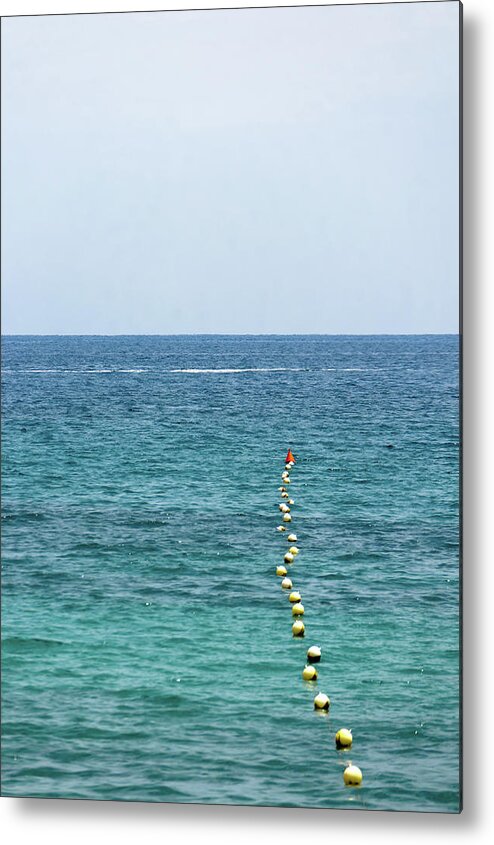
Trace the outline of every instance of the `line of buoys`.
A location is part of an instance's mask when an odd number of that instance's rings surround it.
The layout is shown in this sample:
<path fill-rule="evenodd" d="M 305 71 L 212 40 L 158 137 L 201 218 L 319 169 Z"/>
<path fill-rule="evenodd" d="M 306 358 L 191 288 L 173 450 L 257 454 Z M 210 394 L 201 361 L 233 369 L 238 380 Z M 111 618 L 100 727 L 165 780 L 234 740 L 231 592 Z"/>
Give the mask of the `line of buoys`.
<path fill-rule="evenodd" d="M 306 613 L 302 603 L 300 591 L 292 590 L 292 580 L 287 575 L 286 566 L 278 565 L 275 573 L 283 578 L 281 585 L 284 590 L 291 590 L 288 597 L 292 608 L 292 615 L 294 619 L 292 626 L 292 633 L 294 638 L 303 638 L 305 634 L 305 625 L 301 618 Z M 279 504 L 279 509 L 283 516 L 283 522 L 288 523 L 292 521 L 290 509 L 295 503 L 294 499 L 290 498 L 286 488 L 291 483 L 290 472 L 296 462 L 290 449 L 285 462 L 285 470 L 281 473 L 282 485 L 278 489 L 283 500 L 288 500 L 288 506 L 284 501 Z M 321 650 L 319 646 L 313 645 L 307 649 L 307 662 L 302 671 L 302 677 L 304 681 L 312 683 L 318 680 L 318 672 L 314 664 L 321 662 Z M 359 767 L 352 765 L 350 760 L 343 773 L 344 785 L 354 787 L 362 784 L 363 776 Z M 353 740 L 352 731 L 347 728 L 340 728 L 335 735 L 335 745 L 337 750 L 349 750 L 352 746 Z M 287 535 L 287 541 L 292 544 L 284 556 L 284 563 L 289 565 L 293 563 L 300 550 L 296 544 L 298 540 L 297 535 L 292 532 Z M 313 700 L 314 710 L 323 714 L 329 712 L 331 702 L 329 696 L 319 690 Z M 287 530 L 283 524 L 276 528 L 282 532 Z"/>

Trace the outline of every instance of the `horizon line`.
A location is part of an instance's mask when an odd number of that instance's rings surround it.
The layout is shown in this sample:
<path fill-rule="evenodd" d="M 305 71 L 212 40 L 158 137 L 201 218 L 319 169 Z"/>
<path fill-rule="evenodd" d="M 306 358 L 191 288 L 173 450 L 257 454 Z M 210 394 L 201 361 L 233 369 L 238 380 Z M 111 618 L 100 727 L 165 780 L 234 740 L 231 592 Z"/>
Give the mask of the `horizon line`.
<path fill-rule="evenodd" d="M 461 332 L 459 328 L 458 331 L 438 332 L 338 332 L 333 333 L 323 332 L 291 332 L 287 333 L 273 332 L 203 332 L 151 333 L 129 333 L 125 332 L 117 333 L 43 333 L 22 332 L 1 333 L 1 338 L 14 337 L 219 337 L 306 337 L 310 336 L 317 337 L 374 337 L 379 336 L 384 337 L 407 336 L 413 337 L 434 336 L 460 336 Z"/>

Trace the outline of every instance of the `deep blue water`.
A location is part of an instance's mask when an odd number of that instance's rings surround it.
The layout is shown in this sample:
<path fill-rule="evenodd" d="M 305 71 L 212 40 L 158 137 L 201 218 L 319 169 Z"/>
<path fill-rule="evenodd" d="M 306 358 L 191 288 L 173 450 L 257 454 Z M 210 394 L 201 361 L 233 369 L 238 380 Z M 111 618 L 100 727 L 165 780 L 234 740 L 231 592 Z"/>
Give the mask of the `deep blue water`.
<path fill-rule="evenodd" d="M 6 337 L 3 341 L 2 549 L 3 553 L 3 794 L 36 796 L 457 812 L 459 803 L 459 409 L 458 338 L 454 336 L 262 336 Z M 289 573 L 305 604 L 306 639 L 292 638 L 290 605 L 274 572 L 287 549 L 286 534 L 277 531 L 280 476 L 289 444 L 298 461 L 291 475 L 292 527 L 301 550 Z M 316 685 L 301 679 L 307 646 L 318 643 L 324 652 Z M 365 779 L 359 789 L 345 788 L 341 774 L 348 759 L 361 768 Z M 344 726 L 353 729 L 354 743 L 350 753 L 335 751 L 334 732 Z M 330 715 L 315 714 L 312 699 L 319 688 L 331 697 Z"/>

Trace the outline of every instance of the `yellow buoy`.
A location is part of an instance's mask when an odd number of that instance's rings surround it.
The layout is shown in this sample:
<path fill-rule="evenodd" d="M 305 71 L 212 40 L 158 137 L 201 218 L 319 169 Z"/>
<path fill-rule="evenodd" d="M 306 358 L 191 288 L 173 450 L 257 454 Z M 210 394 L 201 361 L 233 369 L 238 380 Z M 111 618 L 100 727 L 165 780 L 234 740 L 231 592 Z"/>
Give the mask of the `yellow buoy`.
<path fill-rule="evenodd" d="M 280 576 L 284 576 L 287 574 L 287 570 L 285 566 L 282 565 L 278 565 L 276 569 L 276 575 Z"/>
<path fill-rule="evenodd" d="M 296 542 L 297 540 L 297 535 L 293 533 L 291 533 L 287 536 L 287 540 L 290 542 Z"/>
<path fill-rule="evenodd" d="M 312 666 L 306 665 L 302 672 L 302 676 L 304 680 L 309 681 L 315 681 L 318 676 L 317 670 Z"/>
<path fill-rule="evenodd" d="M 283 480 L 285 484 L 290 484 L 291 482 L 289 477 L 285 477 Z"/>
<path fill-rule="evenodd" d="M 320 662 L 321 656 L 321 649 L 317 646 L 310 646 L 307 652 L 307 658 L 310 663 L 315 663 Z"/>
<path fill-rule="evenodd" d="M 293 604 L 295 604 L 301 601 L 301 596 L 299 592 L 297 591 L 293 591 L 289 596 L 289 601 Z"/>
<path fill-rule="evenodd" d="M 292 632 L 294 637 L 303 637 L 305 633 L 305 628 L 304 624 L 301 620 L 297 619 L 292 626 Z"/>
<path fill-rule="evenodd" d="M 285 464 L 285 468 L 286 470 L 290 470 L 292 466 L 293 465 L 289 462 Z"/>
<path fill-rule="evenodd" d="M 285 563 L 292 563 L 294 559 L 294 555 L 289 552 L 284 555 L 284 559 Z"/>
<path fill-rule="evenodd" d="M 291 546 L 289 549 L 289 553 L 294 556 L 296 556 L 299 552 L 299 550 L 297 546 Z"/>
<path fill-rule="evenodd" d="M 343 773 L 344 783 L 349 786 L 357 786 L 361 784 L 363 777 L 361 770 L 356 766 L 349 764 Z"/>
<path fill-rule="evenodd" d="M 326 694 L 319 692 L 314 699 L 314 708 L 318 710 L 329 710 L 330 704 L 330 699 Z"/>
<path fill-rule="evenodd" d="M 281 585 L 283 589 L 291 589 L 293 585 L 291 579 L 287 577 L 286 577 L 282 580 Z"/>
<path fill-rule="evenodd" d="M 351 730 L 343 728 L 336 733 L 335 738 L 335 742 L 338 749 L 351 747 L 353 739 Z"/>
<path fill-rule="evenodd" d="M 304 615 L 305 610 L 303 604 L 299 602 L 292 604 L 292 615 L 295 616 L 300 616 Z"/>
<path fill-rule="evenodd" d="M 289 513 L 285 513 L 283 517 L 283 521 L 286 522 L 291 522 L 292 518 L 290 514 Z"/>

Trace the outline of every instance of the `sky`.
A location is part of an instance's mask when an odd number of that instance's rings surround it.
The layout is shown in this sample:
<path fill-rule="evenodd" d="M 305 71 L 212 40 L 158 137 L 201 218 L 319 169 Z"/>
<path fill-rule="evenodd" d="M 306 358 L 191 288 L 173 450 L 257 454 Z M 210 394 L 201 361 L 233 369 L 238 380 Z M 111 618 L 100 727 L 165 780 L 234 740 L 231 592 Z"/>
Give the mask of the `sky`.
<path fill-rule="evenodd" d="M 46 334 L 319 333 L 323 334 L 452 333 L 458 332 L 459 244 L 459 84 L 459 3 L 428 3 L 5 18 L 2 22 L 2 325 L 3 334 Z"/>

